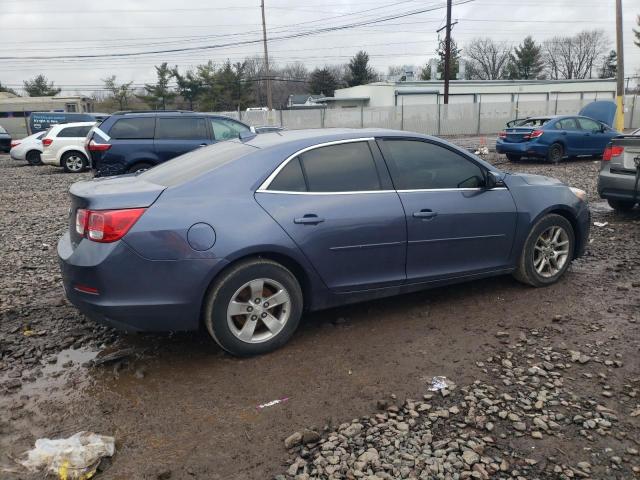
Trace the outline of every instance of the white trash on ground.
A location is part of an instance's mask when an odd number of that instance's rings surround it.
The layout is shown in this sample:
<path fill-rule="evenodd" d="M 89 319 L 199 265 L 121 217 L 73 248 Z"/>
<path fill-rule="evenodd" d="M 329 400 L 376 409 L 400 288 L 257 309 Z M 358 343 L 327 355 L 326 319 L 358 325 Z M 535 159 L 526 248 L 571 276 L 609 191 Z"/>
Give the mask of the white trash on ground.
<path fill-rule="evenodd" d="M 446 377 L 442 376 L 436 376 L 431 379 L 430 385 L 428 388 L 429 391 L 439 391 L 445 389 L 449 387 L 451 383 Z"/>
<path fill-rule="evenodd" d="M 30 471 L 46 471 L 56 474 L 60 480 L 83 480 L 91 478 L 95 473 L 98 465 L 103 457 L 112 457 L 115 452 L 115 441 L 114 437 L 99 435 L 91 432 L 81 431 L 65 439 L 38 439 L 35 443 L 35 448 L 27 452 L 27 458 L 18 462 Z"/>

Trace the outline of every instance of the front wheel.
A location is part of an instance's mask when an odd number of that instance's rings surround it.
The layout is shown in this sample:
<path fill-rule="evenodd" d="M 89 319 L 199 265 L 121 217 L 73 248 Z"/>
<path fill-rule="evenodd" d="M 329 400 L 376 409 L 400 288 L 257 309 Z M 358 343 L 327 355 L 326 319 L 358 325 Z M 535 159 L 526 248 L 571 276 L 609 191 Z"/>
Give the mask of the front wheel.
<path fill-rule="evenodd" d="M 635 202 L 631 201 L 608 199 L 607 201 L 610 207 L 614 209 L 617 212 L 627 212 L 634 208 Z"/>
<path fill-rule="evenodd" d="M 558 143 L 553 143 L 549 148 L 547 155 L 547 160 L 552 163 L 557 164 L 562 160 L 564 154 L 564 150 L 562 145 Z"/>
<path fill-rule="evenodd" d="M 553 284 L 565 273 L 573 257 L 574 252 L 575 236 L 571 223 L 561 215 L 549 214 L 538 221 L 531 230 L 526 240 L 522 251 L 517 270 L 514 275 L 517 280 L 536 287 L 541 287 Z"/>
<path fill-rule="evenodd" d="M 73 151 L 71 152 L 67 152 L 62 156 L 61 160 L 61 164 L 63 168 L 66 173 L 77 173 L 81 172 L 87 168 L 88 162 L 86 156 L 79 152 Z"/>
<path fill-rule="evenodd" d="M 255 259 L 240 263 L 223 274 L 212 286 L 205 300 L 204 323 L 211 337 L 226 351 L 236 356 L 248 356 L 266 353 L 278 348 L 288 341 L 299 324 L 303 307 L 303 298 L 300 286 L 295 276 L 282 265 L 268 259 Z"/>

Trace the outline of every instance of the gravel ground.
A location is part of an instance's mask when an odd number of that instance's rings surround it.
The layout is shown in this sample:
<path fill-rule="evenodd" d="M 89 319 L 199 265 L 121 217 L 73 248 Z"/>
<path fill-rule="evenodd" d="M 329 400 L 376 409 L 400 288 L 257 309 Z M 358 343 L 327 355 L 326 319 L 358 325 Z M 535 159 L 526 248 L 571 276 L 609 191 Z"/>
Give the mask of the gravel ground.
<path fill-rule="evenodd" d="M 550 175 L 588 191 L 595 221 L 608 223 L 605 227 L 593 227 L 587 252 L 557 285 L 539 290 L 523 287 L 507 276 L 310 314 L 290 344 L 272 354 L 253 359 L 229 358 L 202 334 L 126 336 L 87 321 L 64 299 L 55 257 L 55 243 L 67 226 L 67 186 L 88 174 L 71 176 L 51 167 L 27 167 L 0 155 L 0 232 L 3 258 L 0 297 L 0 479 L 43 478 L 17 470 L 13 460 L 38 438 L 67 436 L 84 429 L 117 437 L 117 454 L 101 465 L 100 478 L 329 479 L 451 479 L 474 478 L 556 479 L 571 478 L 626 479 L 640 476 L 640 363 L 637 356 L 640 345 L 640 211 L 616 216 L 596 194 L 597 161 L 585 160 L 552 165 L 536 162 L 508 163 L 492 154 L 488 159 L 503 169 Z M 433 376 L 444 376 L 449 380 L 445 391 L 429 391 Z"/>

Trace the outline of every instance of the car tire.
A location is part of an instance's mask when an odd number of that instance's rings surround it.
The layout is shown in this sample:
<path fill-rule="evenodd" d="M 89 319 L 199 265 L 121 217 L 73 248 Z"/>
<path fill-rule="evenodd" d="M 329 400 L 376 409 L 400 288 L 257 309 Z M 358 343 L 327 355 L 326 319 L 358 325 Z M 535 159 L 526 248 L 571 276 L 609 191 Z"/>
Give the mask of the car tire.
<path fill-rule="evenodd" d="M 608 199 L 607 201 L 610 207 L 614 209 L 617 212 L 627 212 L 633 209 L 635 202 L 631 201 L 618 200 L 612 199 Z"/>
<path fill-rule="evenodd" d="M 79 173 L 83 171 L 87 168 L 88 164 L 87 157 L 83 153 L 76 151 L 70 151 L 63 154 L 61 158 L 61 165 L 66 173 Z"/>
<path fill-rule="evenodd" d="M 303 309 L 303 296 L 299 283 L 294 275 L 281 264 L 267 259 L 253 259 L 239 263 L 228 270 L 212 284 L 205 299 L 203 320 L 209 334 L 225 351 L 237 356 L 249 356 L 262 354 L 275 350 L 286 343 L 298 327 Z M 265 306 L 277 293 L 279 304 Z"/>
<path fill-rule="evenodd" d="M 25 158 L 28 164 L 33 166 L 40 165 L 42 164 L 41 159 L 41 154 L 38 150 L 33 150 L 28 152 L 27 153 L 25 157 Z"/>
<path fill-rule="evenodd" d="M 540 219 L 532 228 L 525 242 L 514 277 L 521 282 L 536 287 L 543 287 L 555 283 L 565 272 L 573 259 L 575 244 L 575 235 L 572 225 L 565 217 L 555 214 L 549 214 Z M 557 231 L 560 231 L 556 240 L 554 240 Z"/>
<path fill-rule="evenodd" d="M 547 154 L 547 159 L 550 163 L 557 164 L 561 161 L 564 155 L 564 150 L 563 146 L 559 143 L 553 143 L 549 148 Z"/>
<path fill-rule="evenodd" d="M 517 162 L 522 158 L 521 155 L 513 154 L 506 154 L 507 159 L 511 162 L 517 163 L 515 162 Z"/>
<path fill-rule="evenodd" d="M 147 170 L 153 167 L 154 165 L 150 163 L 146 162 L 139 162 L 130 167 L 127 171 L 127 173 L 136 173 Z"/>

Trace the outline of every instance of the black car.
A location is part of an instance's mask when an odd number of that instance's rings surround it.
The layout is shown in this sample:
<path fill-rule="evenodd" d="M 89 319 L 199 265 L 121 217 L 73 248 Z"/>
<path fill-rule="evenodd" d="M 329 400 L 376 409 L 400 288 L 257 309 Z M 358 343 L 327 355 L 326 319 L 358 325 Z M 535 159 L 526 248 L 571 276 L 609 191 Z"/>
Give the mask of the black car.
<path fill-rule="evenodd" d="M 91 163 L 96 176 L 109 176 L 135 172 L 148 169 L 156 165 L 196 149 L 221 141 L 238 138 L 244 134 L 250 134 L 253 130 L 246 124 L 224 116 L 182 111 L 130 111 L 126 112 L 116 112 L 89 133 L 86 148 L 91 156 Z"/>
<path fill-rule="evenodd" d="M 8 132 L 1 125 L 0 127 L 0 152 L 9 152 L 11 148 L 11 144 L 12 138 Z"/>

